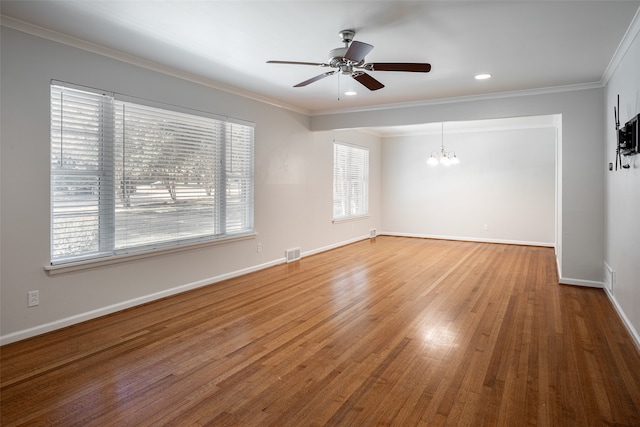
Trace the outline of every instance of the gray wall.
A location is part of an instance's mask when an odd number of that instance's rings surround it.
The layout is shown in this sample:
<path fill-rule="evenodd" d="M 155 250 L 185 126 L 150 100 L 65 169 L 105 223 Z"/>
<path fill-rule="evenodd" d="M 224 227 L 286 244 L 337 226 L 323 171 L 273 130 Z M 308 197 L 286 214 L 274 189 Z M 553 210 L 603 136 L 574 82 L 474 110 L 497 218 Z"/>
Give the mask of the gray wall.
<path fill-rule="evenodd" d="M 513 94 L 499 98 L 456 100 L 444 103 L 393 109 L 367 111 L 348 114 L 332 114 L 313 116 L 311 122 L 311 129 L 318 130 L 349 127 L 353 128 L 373 126 L 408 125 L 429 122 L 474 120 L 543 115 L 561 115 L 560 132 L 558 136 L 557 182 L 558 206 L 558 238 L 556 249 L 562 283 L 592 286 L 602 286 L 602 263 L 604 252 L 604 179 L 601 171 L 602 163 L 602 143 L 604 123 L 604 88 L 593 88 L 560 92 L 536 92 L 521 95 Z M 387 229 L 384 216 L 382 227 Z"/>
<path fill-rule="evenodd" d="M 315 116 L 309 117 L 198 84 L 5 28 L 1 29 L 1 65 L 0 230 L 1 343 L 10 342 L 153 299 L 281 262 L 284 250 L 298 245 L 306 255 L 365 237 L 373 227 L 381 231 L 395 226 L 393 212 L 383 215 L 383 188 L 386 184 L 382 173 L 388 148 L 380 138 L 354 129 L 365 127 L 560 114 L 557 161 L 557 234 L 556 249 L 562 282 L 583 285 L 602 286 L 604 259 L 618 272 L 611 296 L 631 329 L 640 329 L 639 251 L 640 239 L 635 231 L 624 224 L 640 217 L 638 164 L 624 173 L 602 172 L 607 162 L 612 161 L 610 110 L 615 93 L 629 94 L 629 111 L 639 102 L 639 48 L 637 39 L 606 87 L 596 87 L 567 91 L 541 91 L 490 98 L 467 98 L 418 106 Z M 51 78 L 244 119 L 256 123 L 256 239 L 206 247 L 70 273 L 50 276 L 43 269 L 49 258 L 49 86 Z M 334 138 L 371 148 L 371 216 L 362 220 L 335 224 L 331 222 L 332 144 Z M 38 307 L 27 308 L 27 291 L 38 289 L 42 299 Z M 256 252 L 257 243 L 262 243 L 262 252 Z M 403 156 L 400 151 L 388 154 Z"/>
<path fill-rule="evenodd" d="M 380 228 L 380 137 L 353 131 L 313 133 L 309 131 L 309 117 L 265 104 L 3 27 L 1 38 L 1 119 L 0 222 L 1 286 L 0 343 L 10 342 L 181 291 L 204 285 L 234 275 L 282 262 L 286 248 L 299 247 L 305 254 L 368 237 L 370 228 Z M 184 251 L 69 273 L 48 275 L 43 268 L 49 261 L 49 86 L 52 79 L 78 84 L 243 119 L 255 123 L 255 225 L 257 238 Z M 343 224 L 332 224 L 333 137 L 370 148 L 371 197 L 369 217 Z M 40 305 L 27 309 L 27 291 L 40 290 Z M 263 251 L 256 251 L 258 241 Z"/>
<path fill-rule="evenodd" d="M 606 121 L 603 160 L 599 166 L 605 177 L 606 190 L 605 255 L 604 260 L 615 273 L 615 278 L 609 291 L 613 301 L 621 314 L 633 327 L 631 329 L 640 348 L 640 262 L 640 155 L 629 157 L 630 169 L 608 172 L 608 162 L 615 163 L 615 150 L 616 144 L 613 108 L 617 103 L 617 95 L 620 95 L 620 121 L 622 125 L 632 117 L 640 113 L 640 36 L 635 31 L 636 37 L 626 50 L 623 58 L 608 82 L 605 93 L 605 117 Z M 636 19 L 636 31 L 640 27 L 640 22 Z M 606 282 L 611 284 L 611 276 Z"/>

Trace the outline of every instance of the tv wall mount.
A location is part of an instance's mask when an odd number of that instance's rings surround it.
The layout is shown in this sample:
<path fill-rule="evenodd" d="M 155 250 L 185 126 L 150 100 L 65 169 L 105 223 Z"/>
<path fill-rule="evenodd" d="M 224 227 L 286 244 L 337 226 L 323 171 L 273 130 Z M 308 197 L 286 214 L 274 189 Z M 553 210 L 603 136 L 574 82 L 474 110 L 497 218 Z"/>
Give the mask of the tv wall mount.
<path fill-rule="evenodd" d="M 614 105 L 614 115 L 616 131 L 616 158 L 615 169 L 617 172 L 619 166 L 625 169 L 630 169 L 630 164 L 628 160 L 625 163 L 625 157 L 635 155 L 640 153 L 640 140 L 639 136 L 640 124 L 640 114 L 639 114 L 627 121 L 623 127 L 620 127 L 619 114 L 620 110 L 619 101 L 619 94 L 617 100 L 617 107 Z M 610 163 L 609 170 L 612 170 Z"/>

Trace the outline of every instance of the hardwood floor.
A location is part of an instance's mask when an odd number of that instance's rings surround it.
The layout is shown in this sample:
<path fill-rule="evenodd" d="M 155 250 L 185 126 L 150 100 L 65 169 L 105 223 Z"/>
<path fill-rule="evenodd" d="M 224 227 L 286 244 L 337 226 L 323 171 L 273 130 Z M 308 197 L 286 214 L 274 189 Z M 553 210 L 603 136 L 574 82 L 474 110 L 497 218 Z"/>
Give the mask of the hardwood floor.
<path fill-rule="evenodd" d="M 333 425 L 369 426 L 374 425 L 472 425 L 540 426 L 640 425 L 640 355 L 602 290 L 558 285 L 553 249 L 379 236 L 368 240 L 148 304 L 1 348 L 1 425 L 93 426 L 194 425 L 290 426 Z"/>

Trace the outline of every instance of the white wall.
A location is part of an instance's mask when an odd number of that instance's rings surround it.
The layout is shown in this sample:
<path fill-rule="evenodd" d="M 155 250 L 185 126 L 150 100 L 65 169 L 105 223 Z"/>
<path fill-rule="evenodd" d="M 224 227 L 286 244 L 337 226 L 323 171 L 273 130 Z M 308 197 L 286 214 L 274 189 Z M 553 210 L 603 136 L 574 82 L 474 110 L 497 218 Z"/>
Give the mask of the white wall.
<path fill-rule="evenodd" d="M 3 27 L 1 38 L 1 65 L 0 230 L 0 343 L 7 343 L 169 294 L 206 284 L 227 276 L 281 262 L 286 248 L 301 247 L 303 255 L 368 236 L 370 228 L 380 228 L 380 138 L 356 131 L 312 133 L 309 129 L 309 117 L 225 92 Z M 49 87 L 51 79 L 69 82 L 243 119 L 255 122 L 255 225 L 257 238 L 75 272 L 49 276 L 43 269 L 49 259 Z M 369 218 L 342 224 L 332 224 L 332 138 L 339 134 L 341 140 L 369 147 L 371 155 L 371 203 Z M 40 290 L 40 306 L 27 308 L 27 293 L 31 290 Z M 262 244 L 262 253 L 257 252 L 257 242 Z"/>
<path fill-rule="evenodd" d="M 610 172 L 607 167 L 609 162 L 615 164 L 615 150 L 616 144 L 613 108 L 617 103 L 617 95 L 620 95 L 620 119 L 621 125 L 640 112 L 640 34 L 640 20 L 636 14 L 635 31 L 631 31 L 635 36 L 608 82 L 605 89 L 605 117 L 606 121 L 603 160 L 599 166 L 605 177 L 606 204 L 605 243 L 605 261 L 615 272 L 615 278 L 610 295 L 619 311 L 627 321 L 640 348 L 640 168 L 640 155 L 629 157 L 631 168 Z"/>
<path fill-rule="evenodd" d="M 530 129 L 486 130 L 477 129 L 472 132 L 447 131 L 444 140 L 446 149 L 455 151 L 461 163 L 455 166 L 428 166 L 425 161 L 430 152 L 439 150 L 442 136 L 438 134 L 383 138 L 383 231 L 393 234 L 555 246 L 555 167 L 556 127 Z"/>

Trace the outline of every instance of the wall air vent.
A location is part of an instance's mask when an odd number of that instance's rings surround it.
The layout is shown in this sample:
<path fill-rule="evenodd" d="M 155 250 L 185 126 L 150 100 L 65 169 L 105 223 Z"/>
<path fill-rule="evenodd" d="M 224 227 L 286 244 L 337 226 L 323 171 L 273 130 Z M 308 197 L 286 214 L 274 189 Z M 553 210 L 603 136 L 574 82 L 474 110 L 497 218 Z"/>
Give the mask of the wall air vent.
<path fill-rule="evenodd" d="M 604 265 L 604 288 L 610 292 L 614 291 L 613 290 L 613 286 L 615 278 L 615 274 L 612 268 L 605 262 Z"/>
<path fill-rule="evenodd" d="M 285 251 L 285 256 L 287 264 L 288 263 L 299 260 L 301 257 L 301 249 L 299 248 L 293 248 Z"/>

